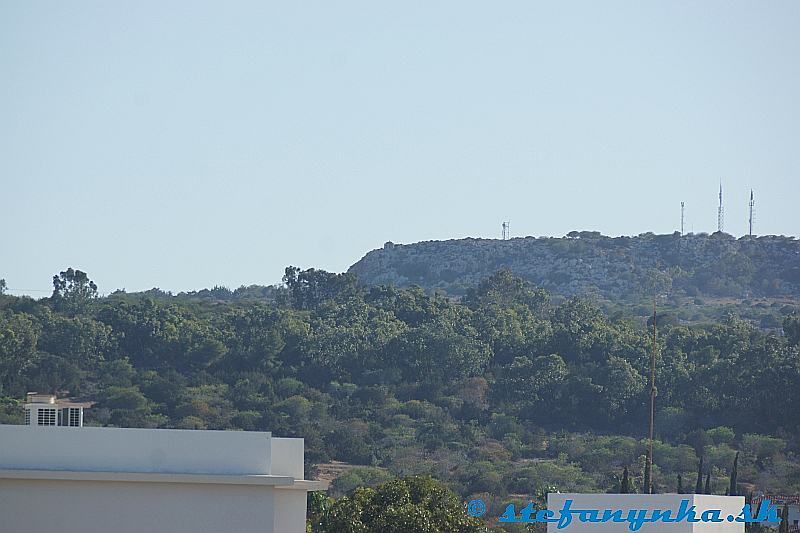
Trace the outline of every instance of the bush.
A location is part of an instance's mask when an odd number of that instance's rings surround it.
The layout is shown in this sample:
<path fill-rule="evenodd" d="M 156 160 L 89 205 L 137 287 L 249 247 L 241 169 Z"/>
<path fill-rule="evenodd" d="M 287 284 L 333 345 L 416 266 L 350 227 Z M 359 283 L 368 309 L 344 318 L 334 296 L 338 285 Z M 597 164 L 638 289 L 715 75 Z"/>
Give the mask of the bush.
<path fill-rule="evenodd" d="M 718 426 L 720 427 L 713 428 L 707 431 L 708 436 L 715 444 L 719 444 L 724 443 L 728 444 L 732 443 L 735 437 L 735 432 L 730 428 L 722 426 Z"/>
<path fill-rule="evenodd" d="M 343 473 L 332 481 L 330 491 L 332 495 L 343 495 L 349 493 L 359 487 L 372 487 L 390 481 L 394 477 L 387 469 L 368 467 L 353 468 Z"/>

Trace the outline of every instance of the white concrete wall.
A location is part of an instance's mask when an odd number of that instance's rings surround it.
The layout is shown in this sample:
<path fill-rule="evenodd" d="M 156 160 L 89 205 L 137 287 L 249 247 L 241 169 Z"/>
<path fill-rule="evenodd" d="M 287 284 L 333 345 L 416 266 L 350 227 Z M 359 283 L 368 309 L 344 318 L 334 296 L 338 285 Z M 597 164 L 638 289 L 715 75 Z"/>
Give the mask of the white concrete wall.
<path fill-rule="evenodd" d="M 304 490 L 277 487 L 272 490 L 273 498 L 273 506 L 277 511 L 274 516 L 274 532 L 277 533 L 287 532 L 292 533 L 304 533 L 305 529 L 307 510 L 307 492 Z"/>
<path fill-rule="evenodd" d="M 53 427 L 44 429 L 27 426 L 0 425 L 0 533 L 20 533 L 28 531 L 39 533 L 216 533 L 230 531 L 238 533 L 305 533 L 307 491 L 324 488 L 321 484 L 303 480 L 304 443 L 302 439 L 273 439 L 270 433 L 246 432 Z"/>
<path fill-rule="evenodd" d="M 800 525 L 800 506 L 790 505 L 789 508 L 789 525 Z"/>
<path fill-rule="evenodd" d="M 275 489 L 263 487 L 219 485 L 197 485 L 162 483 L 142 483 L 43 481 L 0 479 L 0 533 L 217 533 L 229 531 L 239 533 L 302 533 L 305 528 L 275 528 Z M 278 511 L 282 515 L 288 512 L 297 513 L 299 509 L 296 503 L 290 507 L 281 502 L 285 506 Z M 305 491 L 294 491 L 301 497 L 305 505 Z"/>
<path fill-rule="evenodd" d="M 272 466 L 271 474 L 290 476 L 296 479 L 304 479 L 304 440 L 299 438 L 280 438 L 272 437 L 271 442 Z"/>
<path fill-rule="evenodd" d="M 85 427 L 81 428 L 65 427 L 38 428 L 30 426 L 0 425 L 0 468 L 13 469 L 172 473 L 245 475 L 247 474 L 271 474 L 271 434 L 267 432 L 165 430 Z M 302 451 L 302 438 L 298 440 Z"/>
<path fill-rule="evenodd" d="M 594 494 L 550 493 L 548 497 L 548 509 L 556 512 L 556 518 L 566 499 L 573 500 L 572 509 L 622 510 L 625 517 L 629 509 L 648 509 L 673 510 L 673 517 L 679 508 L 682 500 L 686 499 L 695 506 L 698 519 L 704 510 L 717 509 L 721 511 L 720 516 L 724 521 L 728 515 L 739 516 L 744 505 L 744 497 L 684 494 Z M 665 523 L 661 522 L 643 525 L 639 531 L 643 533 L 737 533 L 744 532 L 744 523 L 726 522 L 720 523 Z M 569 526 L 561 530 L 557 529 L 557 524 L 548 524 L 547 531 L 580 532 L 581 531 L 631 533 L 627 523 L 581 523 L 578 519 L 577 515 L 573 515 L 573 521 Z"/>

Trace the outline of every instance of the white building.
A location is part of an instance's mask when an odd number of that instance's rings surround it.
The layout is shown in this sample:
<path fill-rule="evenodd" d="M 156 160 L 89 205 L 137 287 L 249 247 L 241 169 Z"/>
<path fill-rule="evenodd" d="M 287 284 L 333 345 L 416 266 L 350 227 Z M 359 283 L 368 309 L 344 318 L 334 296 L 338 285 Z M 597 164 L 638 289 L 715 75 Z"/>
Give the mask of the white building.
<path fill-rule="evenodd" d="M 89 403 L 78 403 L 67 400 L 58 400 L 55 395 L 41 394 L 34 392 L 28 392 L 24 407 L 25 417 L 25 424 L 40 427 L 64 426 L 73 427 L 83 427 L 83 409 L 92 405 Z"/>
<path fill-rule="evenodd" d="M 271 533 L 305 533 L 307 491 L 325 489 L 324 483 L 304 480 L 304 452 L 302 439 L 276 438 L 265 432 L 130 429 L 58 426 L 43 430 L 37 422 L 41 403 L 29 401 L 32 424 L 24 426 L 0 425 L 0 533 L 20 533 L 26 531 L 41 533 L 207 533 L 225 531 Z"/>
<path fill-rule="evenodd" d="M 752 506 L 757 509 L 763 500 L 770 500 L 772 506 L 777 506 L 780 511 L 783 512 L 784 506 L 788 506 L 789 517 L 788 518 L 789 532 L 800 532 L 800 495 L 787 495 L 765 494 L 764 495 L 754 496 Z M 765 524 L 764 525 L 769 527 L 778 528 L 777 524 Z"/>
<path fill-rule="evenodd" d="M 547 500 L 548 510 L 556 512 L 555 518 L 568 499 L 573 501 L 570 509 L 599 510 L 602 517 L 603 510 L 622 510 L 624 518 L 631 509 L 646 510 L 650 517 L 652 510 L 672 510 L 673 518 L 680 508 L 682 500 L 688 500 L 688 506 L 695 506 L 698 519 L 705 510 L 719 510 L 723 523 L 700 522 L 692 523 L 685 521 L 674 523 L 644 523 L 638 531 L 642 533 L 668 532 L 673 533 L 744 533 L 744 523 L 728 522 L 728 516 L 738 517 L 745 505 L 745 498 L 740 496 L 724 496 L 693 494 L 600 494 L 549 493 Z M 548 523 L 547 532 L 563 531 L 576 533 L 585 531 L 598 532 L 630 533 L 629 523 L 582 523 L 575 514 L 572 521 L 566 528 L 558 530 L 556 523 Z"/>

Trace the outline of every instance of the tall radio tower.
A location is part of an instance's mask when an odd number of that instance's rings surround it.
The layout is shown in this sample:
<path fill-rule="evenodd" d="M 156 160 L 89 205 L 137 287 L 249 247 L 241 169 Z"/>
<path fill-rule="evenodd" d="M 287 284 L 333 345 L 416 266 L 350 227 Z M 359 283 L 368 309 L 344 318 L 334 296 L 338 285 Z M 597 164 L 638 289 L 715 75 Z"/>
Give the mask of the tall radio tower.
<path fill-rule="evenodd" d="M 681 236 L 685 235 L 684 228 L 684 217 L 685 205 L 683 201 L 681 203 L 681 223 L 680 228 Z"/>
<path fill-rule="evenodd" d="M 510 238 L 510 222 L 506 221 L 505 220 L 502 224 L 502 239 L 505 240 L 509 238 Z"/>
<path fill-rule="evenodd" d="M 754 217 L 754 196 L 752 188 L 750 193 L 749 210 L 749 235 L 751 236 L 753 235 Z"/>
<path fill-rule="evenodd" d="M 723 194 L 722 185 L 720 181 L 719 196 L 718 219 L 718 232 L 724 232 L 724 215 L 723 198 Z"/>

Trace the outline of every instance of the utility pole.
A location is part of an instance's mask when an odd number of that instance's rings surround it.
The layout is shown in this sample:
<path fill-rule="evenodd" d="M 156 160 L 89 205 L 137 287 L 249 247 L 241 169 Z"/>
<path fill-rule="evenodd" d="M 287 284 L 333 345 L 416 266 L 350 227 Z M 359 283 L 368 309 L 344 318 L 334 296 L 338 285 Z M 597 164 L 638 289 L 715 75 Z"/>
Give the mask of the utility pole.
<path fill-rule="evenodd" d="M 644 492 L 648 494 L 652 493 L 653 484 L 652 477 L 653 451 L 654 427 L 654 409 L 656 392 L 655 383 L 656 357 L 657 350 L 656 299 L 656 290 L 654 287 L 653 304 L 653 340 L 651 356 L 650 391 L 650 411 L 649 424 L 648 447 L 648 455 L 646 461 L 644 479 Z"/>

